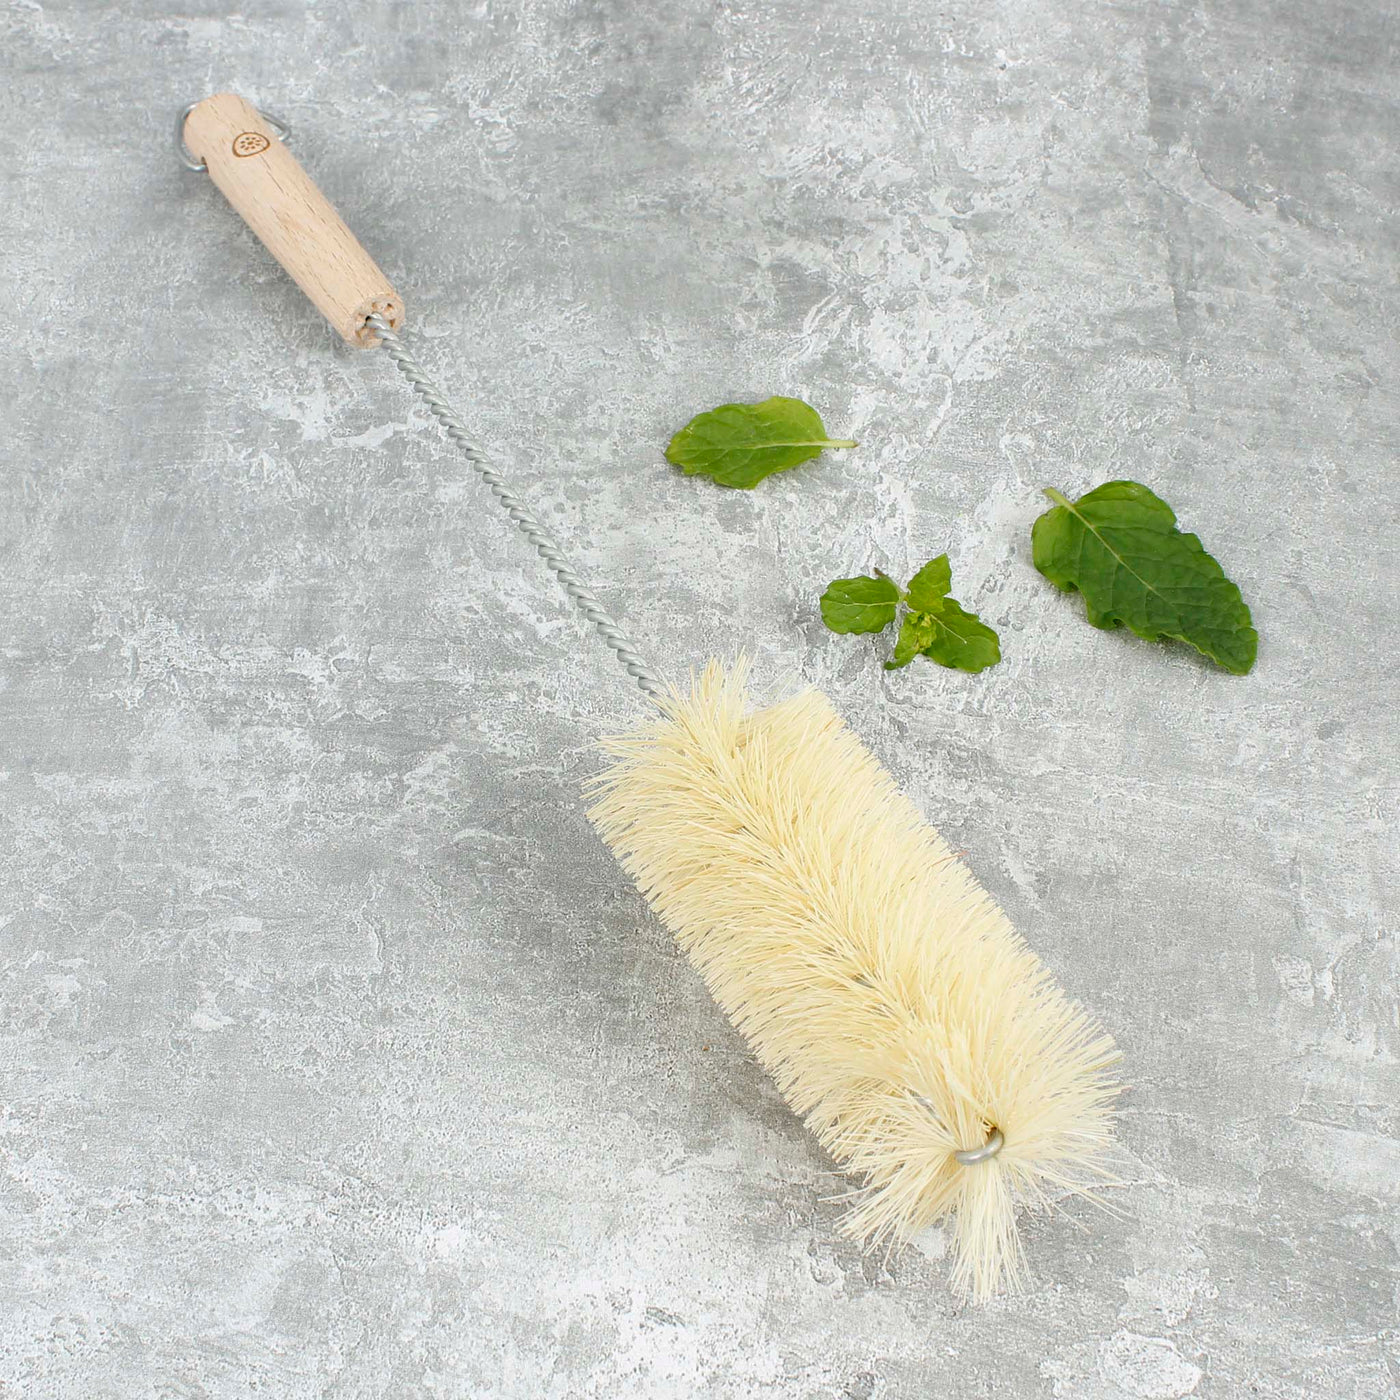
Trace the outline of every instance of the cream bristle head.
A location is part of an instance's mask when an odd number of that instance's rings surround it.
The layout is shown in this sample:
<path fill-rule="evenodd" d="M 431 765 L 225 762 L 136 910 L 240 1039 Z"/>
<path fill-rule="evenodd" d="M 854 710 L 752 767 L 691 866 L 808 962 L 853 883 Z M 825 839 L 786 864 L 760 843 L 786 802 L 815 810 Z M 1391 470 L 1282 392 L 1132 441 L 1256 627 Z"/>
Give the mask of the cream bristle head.
<path fill-rule="evenodd" d="M 672 692 L 659 717 L 603 744 L 613 763 L 599 779 L 591 819 L 793 1107 L 840 1166 L 864 1180 L 844 1227 L 863 1241 L 903 1241 L 934 1222 L 946 1221 L 953 1241 L 953 1286 L 978 1298 L 1021 1279 L 1024 1263 L 1015 1212 L 1106 1179 L 1117 1051 L 1108 1035 L 1066 996 L 981 887 L 820 693 L 809 691 L 766 708 L 749 709 L 742 664 L 730 671 L 711 661 L 688 693 Z M 954 1154 L 983 1145 L 994 1128 L 1003 1134 L 1002 1150 L 985 1162 L 962 1166 Z"/>

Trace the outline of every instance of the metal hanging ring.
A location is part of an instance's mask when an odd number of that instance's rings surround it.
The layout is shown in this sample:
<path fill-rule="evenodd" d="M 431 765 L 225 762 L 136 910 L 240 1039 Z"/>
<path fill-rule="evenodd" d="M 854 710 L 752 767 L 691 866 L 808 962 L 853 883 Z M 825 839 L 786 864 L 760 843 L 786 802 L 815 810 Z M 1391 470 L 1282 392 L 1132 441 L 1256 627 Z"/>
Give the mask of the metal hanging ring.
<path fill-rule="evenodd" d="M 1000 1129 L 994 1127 L 985 1144 L 978 1148 L 959 1151 L 954 1154 L 956 1162 L 964 1166 L 972 1166 L 991 1159 L 999 1153 L 1004 1143 L 1004 1138 Z"/>
<path fill-rule="evenodd" d="M 200 103 L 188 104 L 176 117 L 174 139 L 178 158 L 185 168 L 194 172 L 203 172 L 207 168 L 204 161 L 195 159 L 184 140 L 184 129 L 187 118 Z M 273 130 L 278 139 L 285 145 L 291 145 L 292 127 L 288 122 L 267 111 L 259 109 L 259 115 Z"/>
<path fill-rule="evenodd" d="M 1004 1136 L 999 1128 L 993 1126 L 986 1141 L 982 1146 L 954 1152 L 954 1159 L 962 1166 L 973 1166 L 992 1159 L 1001 1151 L 1004 1144 Z M 933 1103 L 924 1095 L 911 1088 L 905 1091 L 932 1117 L 937 1119 L 938 1115 Z"/>

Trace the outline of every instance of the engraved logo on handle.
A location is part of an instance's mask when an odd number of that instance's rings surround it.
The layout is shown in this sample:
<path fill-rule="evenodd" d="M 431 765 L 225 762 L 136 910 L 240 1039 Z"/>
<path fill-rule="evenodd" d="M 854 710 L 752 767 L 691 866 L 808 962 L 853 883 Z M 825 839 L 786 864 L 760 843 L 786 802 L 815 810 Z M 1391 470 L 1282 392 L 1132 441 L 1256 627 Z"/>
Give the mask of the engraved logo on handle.
<path fill-rule="evenodd" d="M 249 157 L 258 155 L 266 151 L 270 147 L 271 141 L 264 135 L 257 132 L 245 131 L 236 136 L 232 144 L 233 154 L 237 157 Z"/>

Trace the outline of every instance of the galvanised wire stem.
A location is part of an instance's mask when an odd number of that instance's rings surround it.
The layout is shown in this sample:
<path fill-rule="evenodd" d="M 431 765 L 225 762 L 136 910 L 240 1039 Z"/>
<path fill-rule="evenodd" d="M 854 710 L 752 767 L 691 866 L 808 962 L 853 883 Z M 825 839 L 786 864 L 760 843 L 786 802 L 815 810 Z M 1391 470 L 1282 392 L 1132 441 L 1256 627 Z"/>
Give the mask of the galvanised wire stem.
<path fill-rule="evenodd" d="M 446 432 L 447 436 L 472 466 L 493 495 L 558 578 L 564 590 L 616 655 L 626 672 L 647 696 L 660 701 L 667 693 L 667 688 L 640 656 L 630 640 L 574 570 L 556 542 L 471 439 L 460 418 L 416 359 L 407 351 L 398 335 L 376 313 L 366 317 L 366 323 L 379 336 L 382 348 Z"/>

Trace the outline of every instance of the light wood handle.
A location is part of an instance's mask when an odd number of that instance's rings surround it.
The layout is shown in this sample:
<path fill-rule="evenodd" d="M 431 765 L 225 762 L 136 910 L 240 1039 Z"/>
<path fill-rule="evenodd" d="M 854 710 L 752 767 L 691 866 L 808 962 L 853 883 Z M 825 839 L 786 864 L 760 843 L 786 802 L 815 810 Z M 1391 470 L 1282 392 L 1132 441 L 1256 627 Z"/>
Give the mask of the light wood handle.
<path fill-rule="evenodd" d="M 375 311 L 397 330 L 404 316 L 402 300 L 326 199 L 258 111 L 238 95 L 224 93 L 205 99 L 194 107 L 184 123 L 184 139 L 194 158 L 204 161 L 211 178 L 244 220 L 330 323 L 350 343 L 369 348 L 380 341 L 364 324 L 366 316 Z"/>

